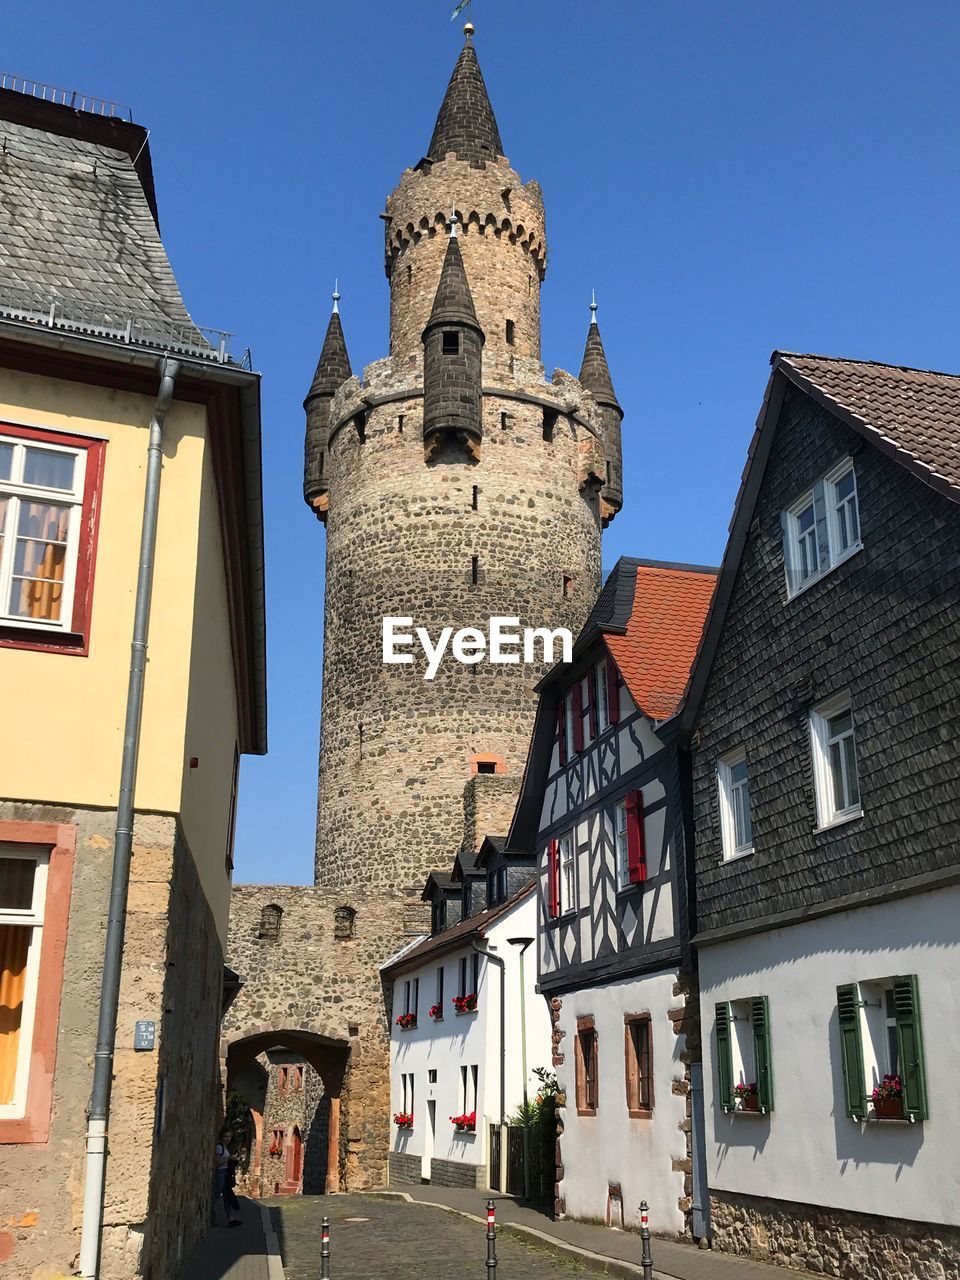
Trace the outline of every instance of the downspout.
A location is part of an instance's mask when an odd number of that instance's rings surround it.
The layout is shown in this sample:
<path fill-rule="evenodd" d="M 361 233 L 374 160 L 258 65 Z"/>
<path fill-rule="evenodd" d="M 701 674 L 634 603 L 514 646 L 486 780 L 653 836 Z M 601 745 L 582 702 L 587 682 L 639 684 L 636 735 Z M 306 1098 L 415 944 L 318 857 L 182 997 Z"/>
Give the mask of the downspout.
<path fill-rule="evenodd" d="M 485 949 L 479 946 L 476 939 L 472 939 L 472 949 L 482 955 L 499 968 L 500 974 L 500 1086 L 499 1094 L 500 1102 L 499 1110 L 501 1127 L 505 1122 L 505 1091 L 506 1069 L 505 1020 L 505 963 L 502 957 L 498 955 L 491 949 Z"/>
<path fill-rule="evenodd" d="M 133 832 L 134 798 L 143 697 L 150 604 L 153 582 L 162 462 L 163 424 L 173 398 L 175 382 L 180 366 L 177 360 L 163 358 L 160 362 L 161 382 L 150 423 L 139 561 L 110 894 L 104 954 L 92 1091 L 87 1120 L 82 1229 L 79 1263 L 81 1276 L 90 1280 L 98 1277 L 104 1199 L 108 1125 Z"/>

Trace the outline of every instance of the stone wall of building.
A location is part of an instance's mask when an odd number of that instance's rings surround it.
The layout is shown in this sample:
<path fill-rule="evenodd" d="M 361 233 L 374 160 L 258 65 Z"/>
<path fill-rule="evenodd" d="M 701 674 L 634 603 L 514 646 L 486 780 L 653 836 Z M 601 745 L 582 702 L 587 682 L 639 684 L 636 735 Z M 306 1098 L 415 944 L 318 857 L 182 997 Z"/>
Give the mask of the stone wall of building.
<path fill-rule="evenodd" d="M 947 1280 L 960 1274 L 960 1229 L 881 1216 L 850 1213 L 842 1210 L 714 1191 L 710 1198 L 714 1247 L 751 1258 L 846 1280 Z"/>
<path fill-rule="evenodd" d="M 222 985 L 222 954 L 193 862 L 172 817 L 139 814 L 135 822 L 112 1100 L 104 1216 L 102 1267 L 103 1280 L 161 1280 L 202 1233 L 208 1219 L 211 1187 L 209 1153 L 215 1139 L 219 1100 L 216 1034 Z M 72 1272 L 79 1251 L 85 1140 L 85 1113 L 90 1097 L 116 814 L 47 805 L 1 802 L 0 821 L 75 824 L 77 835 L 59 1017 L 49 1138 L 45 1143 L 0 1144 L 0 1252 L 11 1275 L 39 1280 Z M 156 1021 L 156 1046 L 153 1052 L 133 1051 L 134 1023 L 142 1018 Z"/>
<path fill-rule="evenodd" d="M 390 1186 L 406 1186 L 421 1184 L 422 1159 L 421 1155 L 412 1155 L 404 1152 L 390 1151 L 389 1156 L 389 1174 L 388 1181 Z"/>
<path fill-rule="evenodd" d="M 296 886 L 239 886 L 234 889 L 227 960 L 245 983 L 224 1020 L 222 1054 L 227 1068 L 246 1038 L 271 1033 L 271 1047 L 290 1044 L 292 1036 L 313 1037 L 309 1053 L 297 1042 L 297 1052 L 334 1085 L 337 1073 L 346 1066 L 340 1124 L 340 1178 L 345 1189 L 362 1189 L 385 1181 L 389 1132 L 389 1012 L 393 995 L 382 984 L 378 968 L 408 940 L 421 932 L 422 906 L 412 895 L 392 895 L 367 892 L 349 894 Z M 264 908 L 281 908 L 280 927 L 276 936 L 262 930 Z M 337 914 L 346 906 L 354 912 L 351 937 L 338 937 Z M 265 1191 L 273 1190 L 265 1167 L 262 1184 Z"/>

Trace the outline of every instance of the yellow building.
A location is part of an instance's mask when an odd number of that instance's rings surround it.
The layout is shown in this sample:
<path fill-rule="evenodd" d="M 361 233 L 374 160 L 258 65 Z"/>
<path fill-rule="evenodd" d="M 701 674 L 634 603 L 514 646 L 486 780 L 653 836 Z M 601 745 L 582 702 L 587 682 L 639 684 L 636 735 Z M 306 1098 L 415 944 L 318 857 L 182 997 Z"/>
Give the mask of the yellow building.
<path fill-rule="evenodd" d="M 121 776 L 126 762 L 135 812 L 123 933 L 99 1270 L 102 1277 L 169 1276 L 209 1220 L 210 1153 L 219 1109 L 218 1044 L 239 756 L 266 750 L 264 595 L 258 376 L 227 354 L 225 336 L 197 329 L 186 310 L 160 239 L 146 131 L 113 106 L 89 101 L 77 111 L 36 85 L 26 93 L 0 88 L 0 538 L 0 675 L 4 730 L 0 737 L 0 1272 L 18 1276 L 68 1275 L 76 1263 L 91 1166 L 85 1152 L 85 1112 L 90 1099 L 115 850 L 123 851 Z M 146 651 L 133 643 L 138 586 L 151 597 Z M 158 482 L 154 557 L 143 531 L 153 475 Z M 141 714 L 130 662 L 145 651 Z M 140 726 L 134 776 L 130 726 Z"/>

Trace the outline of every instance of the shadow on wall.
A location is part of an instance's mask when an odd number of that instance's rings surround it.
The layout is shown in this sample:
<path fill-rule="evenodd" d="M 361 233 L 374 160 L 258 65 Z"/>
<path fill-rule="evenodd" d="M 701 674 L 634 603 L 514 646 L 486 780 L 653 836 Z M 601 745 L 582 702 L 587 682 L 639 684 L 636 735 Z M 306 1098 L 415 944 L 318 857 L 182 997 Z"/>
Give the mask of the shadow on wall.
<path fill-rule="evenodd" d="M 304 1195 L 324 1195 L 328 1164 L 331 1101 L 329 1096 L 324 1092 L 315 1110 L 308 1130 L 305 1147 L 302 1191 Z"/>

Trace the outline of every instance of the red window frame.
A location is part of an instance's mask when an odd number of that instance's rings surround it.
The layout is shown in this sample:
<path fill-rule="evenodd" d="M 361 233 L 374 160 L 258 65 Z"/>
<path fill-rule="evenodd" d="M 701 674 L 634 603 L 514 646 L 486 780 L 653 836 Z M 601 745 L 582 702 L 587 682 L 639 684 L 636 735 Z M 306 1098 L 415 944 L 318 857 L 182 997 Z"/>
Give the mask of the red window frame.
<path fill-rule="evenodd" d="M 628 864 L 628 879 L 630 884 L 639 884 L 644 882 L 647 876 L 643 795 L 640 790 L 628 792 L 625 799 L 627 822 Z"/>
<path fill-rule="evenodd" d="M 69 629 L 58 627 L 20 627 L 5 620 L 0 621 L 0 647 L 60 653 L 88 657 L 94 580 L 102 491 L 106 442 L 84 436 L 13 424 L 0 420 L 0 435 L 41 444 L 50 444 L 86 452 L 86 466 L 81 510 L 72 616 Z"/>

